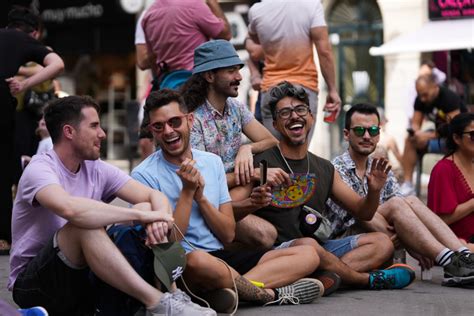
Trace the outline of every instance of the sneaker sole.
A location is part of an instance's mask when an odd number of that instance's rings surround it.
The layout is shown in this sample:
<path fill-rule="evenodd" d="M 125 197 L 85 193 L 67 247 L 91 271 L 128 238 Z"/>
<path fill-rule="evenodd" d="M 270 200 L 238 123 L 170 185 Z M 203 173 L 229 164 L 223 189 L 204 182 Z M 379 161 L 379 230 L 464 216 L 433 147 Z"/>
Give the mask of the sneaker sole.
<path fill-rule="evenodd" d="M 443 280 L 441 284 L 444 286 L 450 287 L 465 286 L 469 287 L 473 286 L 474 288 L 474 276 L 462 277 L 451 276 L 447 276 L 445 275 Z"/>
<path fill-rule="evenodd" d="M 312 275 L 312 277 L 322 282 L 324 288 L 324 292 L 322 296 L 326 297 L 327 296 L 331 295 L 333 293 L 339 288 L 341 283 L 341 279 L 339 275 L 333 272 L 329 271 L 318 271 Z"/>

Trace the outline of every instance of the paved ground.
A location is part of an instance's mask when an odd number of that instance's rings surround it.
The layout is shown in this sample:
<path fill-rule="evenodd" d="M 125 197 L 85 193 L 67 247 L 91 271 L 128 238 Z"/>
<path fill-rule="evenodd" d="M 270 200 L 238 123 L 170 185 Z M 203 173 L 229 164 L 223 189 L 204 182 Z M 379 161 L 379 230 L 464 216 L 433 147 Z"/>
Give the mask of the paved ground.
<path fill-rule="evenodd" d="M 359 315 L 370 316 L 427 315 L 451 315 L 462 316 L 474 315 L 474 290 L 444 287 L 440 286 L 442 275 L 442 268 L 434 268 L 432 281 L 421 281 L 419 269 L 417 269 L 417 280 L 406 289 L 390 291 L 367 291 L 353 290 L 339 291 L 328 297 L 320 299 L 309 305 L 264 307 L 241 306 L 237 314 L 242 316 L 283 315 Z M 6 289 L 7 278 L 9 270 L 7 256 L 0 256 L 0 298 L 12 304 L 11 295 Z M 417 264 L 410 259 L 409 263 L 414 266 Z"/>

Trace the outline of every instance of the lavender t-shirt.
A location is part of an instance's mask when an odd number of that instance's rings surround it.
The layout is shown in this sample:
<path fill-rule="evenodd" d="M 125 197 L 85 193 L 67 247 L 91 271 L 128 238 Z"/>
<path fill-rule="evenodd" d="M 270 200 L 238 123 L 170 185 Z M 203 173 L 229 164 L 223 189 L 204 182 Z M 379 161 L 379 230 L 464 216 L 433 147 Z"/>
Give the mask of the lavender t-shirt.
<path fill-rule="evenodd" d="M 11 291 L 18 275 L 25 267 L 30 260 L 35 257 L 38 253 L 53 236 L 55 232 L 68 222 L 53 212 L 39 205 L 35 198 L 38 191 L 51 184 L 60 184 L 66 192 L 74 196 L 109 202 L 114 199 L 116 192 L 131 178 L 119 169 L 100 160 L 85 161 L 81 164 L 79 172 L 75 173 L 70 172 L 63 164 L 54 150 L 39 155 L 35 155 L 24 171 L 19 183 L 18 190 L 13 209 L 12 220 L 12 246 L 10 260 L 10 274 L 8 287 Z"/>

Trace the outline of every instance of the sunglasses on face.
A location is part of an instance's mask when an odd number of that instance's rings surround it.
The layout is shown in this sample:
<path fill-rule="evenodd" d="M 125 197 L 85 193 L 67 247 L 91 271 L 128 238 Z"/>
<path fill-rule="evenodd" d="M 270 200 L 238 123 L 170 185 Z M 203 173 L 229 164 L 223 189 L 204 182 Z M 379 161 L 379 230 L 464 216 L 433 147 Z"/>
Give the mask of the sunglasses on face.
<path fill-rule="evenodd" d="M 369 135 L 372 137 L 374 137 L 380 134 L 380 127 L 375 125 L 373 126 L 368 127 L 356 126 L 349 129 L 352 130 L 356 136 L 360 137 L 364 136 L 366 131 L 368 131 Z"/>
<path fill-rule="evenodd" d="M 474 142 L 474 130 L 470 131 L 461 133 L 464 135 L 464 134 L 468 134 L 471 141 Z"/>
<path fill-rule="evenodd" d="M 306 115 L 310 112 L 310 110 L 308 106 L 304 104 L 300 104 L 293 107 L 287 107 L 280 110 L 275 113 L 281 118 L 283 119 L 287 119 L 292 116 L 292 112 L 295 112 L 298 116 L 302 117 Z"/>
<path fill-rule="evenodd" d="M 161 133 L 164 129 L 166 124 L 172 128 L 174 129 L 178 128 L 182 125 L 183 119 L 183 118 L 187 116 L 187 114 L 184 115 L 176 116 L 175 116 L 171 118 L 165 122 L 157 122 L 150 124 L 149 123 L 149 127 L 153 132 L 157 133 Z"/>

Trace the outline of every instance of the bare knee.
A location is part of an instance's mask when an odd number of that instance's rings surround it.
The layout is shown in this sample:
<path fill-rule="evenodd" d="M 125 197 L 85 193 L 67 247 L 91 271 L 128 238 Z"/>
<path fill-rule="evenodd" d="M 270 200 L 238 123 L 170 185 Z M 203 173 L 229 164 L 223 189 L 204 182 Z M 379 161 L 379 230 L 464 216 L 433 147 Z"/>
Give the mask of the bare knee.
<path fill-rule="evenodd" d="M 298 261 L 303 262 L 305 263 L 304 267 L 304 271 L 301 271 L 305 274 L 303 275 L 308 275 L 310 274 L 316 270 L 320 263 L 320 258 L 318 254 L 314 245 L 308 245 L 291 246 L 294 247 L 297 252 L 298 257 Z"/>
<path fill-rule="evenodd" d="M 272 224 L 265 220 L 253 215 L 250 215 L 245 218 L 237 223 L 236 232 L 236 236 L 235 240 L 243 243 L 253 248 L 264 249 L 268 249 L 272 248 L 276 240 L 278 234 L 276 228 Z"/>
<path fill-rule="evenodd" d="M 359 247 L 363 245 L 370 245 L 372 248 L 373 257 L 377 264 L 381 264 L 387 261 L 393 256 L 394 248 L 393 244 L 389 236 L 383 233 L 377 232 L 373 232 L 375 233 L 370 233 L 362 235 L 359 239 Z"/>

